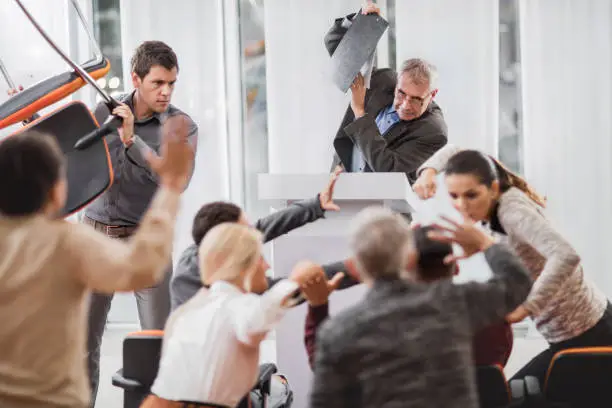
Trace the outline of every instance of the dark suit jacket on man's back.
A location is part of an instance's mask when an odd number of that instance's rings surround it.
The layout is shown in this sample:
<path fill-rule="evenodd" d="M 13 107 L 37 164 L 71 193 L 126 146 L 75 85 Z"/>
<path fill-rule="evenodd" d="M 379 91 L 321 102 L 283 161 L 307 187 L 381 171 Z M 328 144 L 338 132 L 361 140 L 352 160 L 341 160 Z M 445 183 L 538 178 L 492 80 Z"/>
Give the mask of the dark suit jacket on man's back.
<path fill-rule="evenodd" d="M 365 172 L 405 172 L 410 182 L 416 180 L 416 171 L 426 160 L 447 143 L 447 127 L 440 108 L 433 100 L 421 117 L 408 121 L 401 121 L 381 135 L 375 121 L 379 112 L 393 103 L 395 89 L 397 82 L 397 75 L 392 69 L 375 69 L 372 74 L 370 85 L 365 98 L 365 115 L 356 121 L 352 110 L 349 106 L 333 141 L 335 155 L 332 168 L 341 163 L 347 171 L 351 170 L 353 146 L 358 145 L 364 157 L 366 163 Z M 325 46 L 331 56 L 347 30 L 343 25 L 344 19 L 336 19 L 334 24 L 325 37 Z"/>

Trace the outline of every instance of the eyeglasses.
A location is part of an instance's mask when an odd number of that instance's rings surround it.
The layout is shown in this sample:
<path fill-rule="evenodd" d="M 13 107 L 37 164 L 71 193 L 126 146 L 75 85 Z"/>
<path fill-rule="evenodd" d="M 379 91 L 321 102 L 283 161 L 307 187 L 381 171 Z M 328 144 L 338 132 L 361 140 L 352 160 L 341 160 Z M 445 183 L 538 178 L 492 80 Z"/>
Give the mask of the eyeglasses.
<path fill-rule="evenodd" d="M 412 96 L 408 95 L 400 89 L 396 89 L 395 93 L 398 100 L 402 103 L 408 98 L 408 102 L 410 106 L 417 109 L 422 108 L 428 98 L 434 94 L 435 90 L 428 92 L 424 97 Z"/>

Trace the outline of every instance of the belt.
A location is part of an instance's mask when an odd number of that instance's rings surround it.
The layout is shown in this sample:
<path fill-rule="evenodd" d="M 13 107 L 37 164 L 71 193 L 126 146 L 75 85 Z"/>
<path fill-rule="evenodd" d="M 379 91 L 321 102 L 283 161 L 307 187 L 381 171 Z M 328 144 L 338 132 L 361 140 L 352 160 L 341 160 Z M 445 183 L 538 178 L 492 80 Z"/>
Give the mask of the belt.
<path fill-rule="evenodd" d="M 134 234 L 138 226 L 121 226 L 109 225 L 92 219 L 86 216 L 83 216 L 83 223 L 93 226 L 93 228 L 104 233 L 108 236 L 114 238 L 125 238 L 130 236 Z"/>

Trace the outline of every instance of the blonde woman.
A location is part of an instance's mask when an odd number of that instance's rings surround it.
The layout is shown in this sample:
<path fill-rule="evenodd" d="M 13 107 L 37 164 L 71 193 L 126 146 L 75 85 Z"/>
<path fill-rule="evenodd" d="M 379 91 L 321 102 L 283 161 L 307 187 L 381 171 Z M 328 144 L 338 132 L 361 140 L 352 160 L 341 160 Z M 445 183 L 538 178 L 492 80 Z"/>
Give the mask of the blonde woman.
<path fill-rule="evenodd" d="M 262 245 L 261 233 L 250 227 L 235 223 L 224 223 L 213 228 L 202 241 L 199 248 L 200 271 L 202 280 L 209 288 L 204 288 L 171 315 L 166 327 L 158 377 L 152 387 L 152 394 L 145 401 L 141 407 L 182 407 L 181 401 L 189 401 L 203 407 L 235 407 L 254 385 L 258 374 L 259 345 L 266 335 L 282 318 L 287 308 L 291 306 L 291 298 L 308 276 L 313 264 L 305 263 L 298 264 L 289 278 L 278 283 L 262 295 L 250 293 L 251 289 L 266 286 L 265 272 L 268 267 L 261 253 Z"/>

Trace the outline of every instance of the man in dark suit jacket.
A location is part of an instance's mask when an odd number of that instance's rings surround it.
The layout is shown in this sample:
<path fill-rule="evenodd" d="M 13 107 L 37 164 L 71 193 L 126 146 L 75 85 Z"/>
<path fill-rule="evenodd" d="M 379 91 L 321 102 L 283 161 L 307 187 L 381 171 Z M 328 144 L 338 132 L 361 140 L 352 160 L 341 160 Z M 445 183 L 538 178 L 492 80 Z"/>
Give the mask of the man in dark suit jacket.
<path fill-rule="evenodd" d="M 195 217 L 192 229 L 194 244 L 190 245 L 182 254 L 170 283 L 171 308 L 174 310 L 189 300 L 203 287 L 199 271 L 198 250 L 199 244 L 210 229 L 224 222 L 235 222 L 248 224 L 246 216 L 240 207 L 232 203 L 226 202 L 213 202 L 204 205 L 198 212 Z M 333 189 L 341 169 L 337 169 L 331 176 L 329 183 L 315 198 L 296 202 L 282 210 L 257 220 L 253 226 L 263 233 L 263 242 L 268 242 L 295 229 L 324 217 L 325 210 L 338 210 L 339 208 L 333 201 Z M 342 261 L 324 266 L 325 271 L 329 276 L 333 276 L 344 269 L 345 265 Z M 271 288 L 280 278 L 268 278 L 268 284 Z M 352 285 L 351 281 L 347 279 L 346 285 Z"/>
<path fill-rule="evenodd" d="M 433 100 L 437 92 L 435 85 L 436 72 L 432 65 L 421 59 L 410 59 L 403 63 L 398 74 L 390 69 L 375 69 L 371 75 L 370 89 L 366 89 L 364 78 L 359 74 L 351 87 L 352 99 L 335 137 L 333 143 L 336 152 L 333 163 L 333 167 L 340 163 L 348 172 L 405 172 L 411 184 L 416 178 L 416 171 L 422 163 L 447 143 L 447 127 L 440 108 Z M 324 39 L 326 47 L 331 57 L 350 25 L 355 14 L 336 20 Z M 370 3 L 362 9 L 364 14 L 380 13 L 375 4 Z"/>

